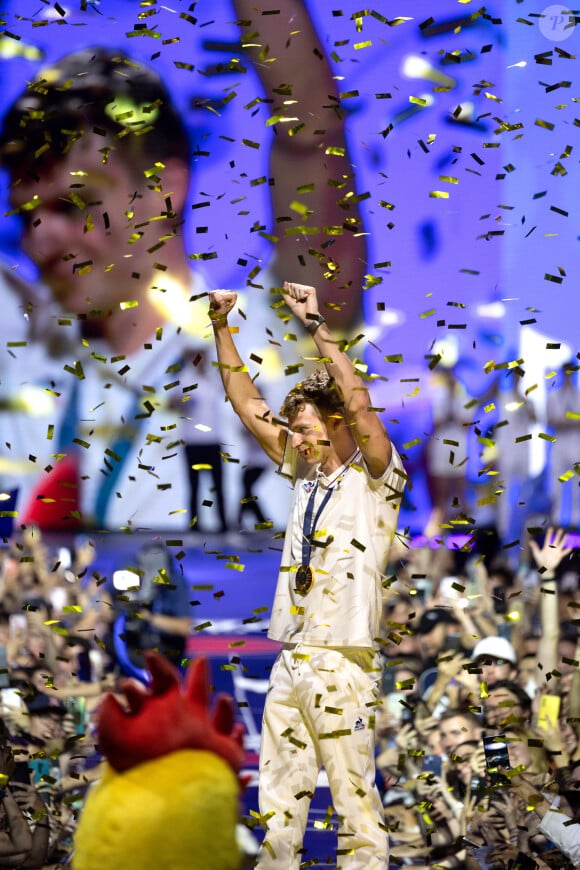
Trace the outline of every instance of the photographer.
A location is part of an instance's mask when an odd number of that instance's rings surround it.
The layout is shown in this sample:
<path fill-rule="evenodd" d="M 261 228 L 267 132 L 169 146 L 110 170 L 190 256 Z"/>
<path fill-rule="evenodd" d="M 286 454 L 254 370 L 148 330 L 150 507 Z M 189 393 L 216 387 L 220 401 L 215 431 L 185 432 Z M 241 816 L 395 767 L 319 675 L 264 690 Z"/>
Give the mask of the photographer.
<path fill-rule="evenodd" d="M 113 579 L 115 589 L 113 605 L 116 615 L 109 641 L 117 664 L 127 673 L 143 667 L 143 650 L 158 649 L 179 668 L 185 656 L 187 639 L 191 628 L 191 611 L 188 586 L 182 574 L 175 570 L 169 553 L 163 546 L 153 543 L 145 546 L 138 552 L 135 567 L 124 571 L 115 572 Z"/>

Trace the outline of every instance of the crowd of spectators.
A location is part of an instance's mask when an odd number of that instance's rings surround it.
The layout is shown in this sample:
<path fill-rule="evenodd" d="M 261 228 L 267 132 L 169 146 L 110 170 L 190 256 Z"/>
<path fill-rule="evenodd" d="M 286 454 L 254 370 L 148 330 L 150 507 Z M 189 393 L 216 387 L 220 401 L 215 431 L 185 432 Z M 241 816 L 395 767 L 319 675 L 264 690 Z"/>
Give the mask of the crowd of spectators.
<path fill-rule="evenodd" d="M 445 545 L 440 519 L 434 516 L 420 545 L 400 536 L 386 575 L 381 641 L 383 661 L 382 692 L 376 713 L 377 772 L 391 844 L 391 866 L 493 868 L 522 866 L 523 856 L 540 868 L 580 866 L 580 686 L 578 612 L 580 601 L 575 555 L 563 530 L 548 530 L 522 547 L 518 571 L 511 570 L 500 549 L 478 556 L 477 545 L 456 551 Z M 165 604 L 161 635 L 143 634 L 129 650 L 131 631 L 123 633 L 126 659 L 119 659 L 113 628 L 121 613 L 151 629 L 155 622 L 151 590 L 182 599 L 174 571 L 158 566 L 151 586 L 151 547 L 135 557 L 136 597 L 126 576 L 121 590 L 95 570 L 95 541 L 79 538 L 71 552 L 47 544 L 37 529 L 27 527 L 1 548 L 0 674 L 2 711 L 0 730 L 0 870 L 5 867 L 52 868 L 67 864 L 73 848 L 73 835 L 86 792 L 102 772 L 94 719 L 104 692 L 114 690 L 120 675 L 139 668 L 139 645 L 163 648 L 177 662 L 186 649 L 187 619 L 182 609 Z M 507 744 L 507 756 L 489 771 L 482 738 L 499 737 Z"/>
<path fill-rule="evenodd" d="M 136 551 L 133 567 L 105 578 L 92 568 L 96 557 L 95 542 L 79 537 L 74 548 L 48 546 L 38 529 L 28 528 L 0 549 L 0 657 L 1 714 L 0 725 L 0 867 L 45 868 L 67 865 L 73 850 L 73 835 L 87 789 L 102 773 L 102 760 L 97 741 L 96 714 L 105 691 L 114 690 L 121 676 L 140 677 L 143 673 L 142 649 L 159 649 L 178 666 L 184 660 L 186 640 L 192 626 L 185 582 L 165 548 L 152 542 Z"/>
<path fill-rule="evenodd" d="M 426 545 L 397 553 L 387 584 L 390 595 L 385 605 L 383 622 L 384 654 L 383 693 L 377 715 L 377 767 L 390 837 L 393 865 L 482 868 L 580 866 L 580 650 L 577 610 L 580 604 L 577 567 L 564 530 L 546 529 L 538 541 L 532 536 L 522 549 L 518 569 L 514 571 L 498 551 L 479 556 Z M 498 758 L 483 742 L 505 744 L 507 755 Z"/>

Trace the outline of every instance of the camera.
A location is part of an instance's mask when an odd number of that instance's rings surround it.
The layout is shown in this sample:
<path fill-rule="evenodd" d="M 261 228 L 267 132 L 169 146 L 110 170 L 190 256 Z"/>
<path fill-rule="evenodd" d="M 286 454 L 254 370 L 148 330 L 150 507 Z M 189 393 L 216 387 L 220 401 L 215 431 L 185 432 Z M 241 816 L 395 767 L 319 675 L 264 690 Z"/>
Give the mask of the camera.
<path fill-rule="evenodd" d="M 485 778 L 475 774 L 473 774 L 470 783 L 469 795 L 472 800 L 479 801 L 483 796 L 485 792 L 486 783 Z"/>
<path fill-rule="evenodd" d="M 440 755 L 428 754 L 423 757 L 422 769 L 424 773 L 429 773 L 441 778 L 442 770 L 442 759 Z"/>

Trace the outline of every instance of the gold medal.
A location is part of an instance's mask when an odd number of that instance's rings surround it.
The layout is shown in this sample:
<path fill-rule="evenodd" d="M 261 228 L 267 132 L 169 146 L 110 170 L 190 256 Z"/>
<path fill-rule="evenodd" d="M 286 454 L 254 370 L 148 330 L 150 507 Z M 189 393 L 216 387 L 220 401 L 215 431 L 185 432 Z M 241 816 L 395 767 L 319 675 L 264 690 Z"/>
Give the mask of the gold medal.
<path fill-rule="evenodd" d="M 313 571 L 309 565 L 299 565 L 296 571 L 295 580 L 295 591 L 301 595 L 306 595 L 311 589 L 313 582 Z"/>

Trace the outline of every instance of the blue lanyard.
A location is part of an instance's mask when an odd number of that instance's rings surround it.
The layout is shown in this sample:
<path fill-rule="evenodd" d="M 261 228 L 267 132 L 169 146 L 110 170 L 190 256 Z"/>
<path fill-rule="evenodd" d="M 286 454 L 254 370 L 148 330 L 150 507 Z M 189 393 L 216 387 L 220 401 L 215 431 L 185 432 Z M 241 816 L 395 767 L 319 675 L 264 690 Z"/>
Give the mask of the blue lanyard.
<path fill-rule="evenodd" d="M 108 471 L 98 489 L 95 505 L 95 520 L 99 526 L 106 526 L 107 511 L 114 489 L 138 432 L 142 425 L 145 415 L 139 415 L 141 397 L 137 395 L 127 419 L 134 426 L 132 430 L 118 436 L 107 452 L 109 457 L 108 466 Z"/>
<path fill-rule="evenodd" d="M 106 452 L 108 459 L 106 459 L 107 471 L 98 488 L 94 510 L 94 519 L 98 526 L 106 525 L 107 512 L 114 490 L 134 442 L 147 414 L 141 412 L 142 394 L 135 396 L 132 407 L 127 416 L 127 426 L 131 427 L 130 431 L 126 431 L 124 426 L 121 434 L 117 436 Z M 78 430 L 79 414 L 79 382 L 75 379 L 64 415 L 58 443 L 60 451 L 71 450 Z M 180 356 L 171 368 L 175 367 L 179 363 L 183 367 L 184 357 Z"/>
<path fill-rule="evenodd" d="M 111 461 L 105 460 L 108 466 L 108 470 L 98 489 L 95 505 L 95 522 L 100 526 L 105 524 L 107 509 L 116 484 L 120 476 L 122 468 L 131 448 L 144 415 L 139 416 L 141 396 L 136 396 L 128 418 L 133 421 L 135 427 L 130 434 L 119 435 L 107 451 Z M 74 449 L 78 436 L 78 431 L 80 412 L 79 382 L 75 378 L 63 416 L 58 442 L 58 450 L 64 452 L 69 452 Z"/>
<path fill-rule="evenodd" d="M 70 452 L 73 448 L 74 440 L 78 435 L 79 405 L 79 380 L 75 376 L 62 418 L 57 444 L 58 452 Z"/>
<path fill-rule="evenodd" d="M 331 496 L 333 491 L 333 487 L 328 489 L 319 507 L 315 517 L 313 518 L 315 497 L 318 487 L 318 481 L 314 487 L 309 497 L 305 511 L 303 523 L 302 548 L 302 565 L 307 566 L 310 564 L 312 550 L 313 546 L 311 542 L 321 515 Z"/>

